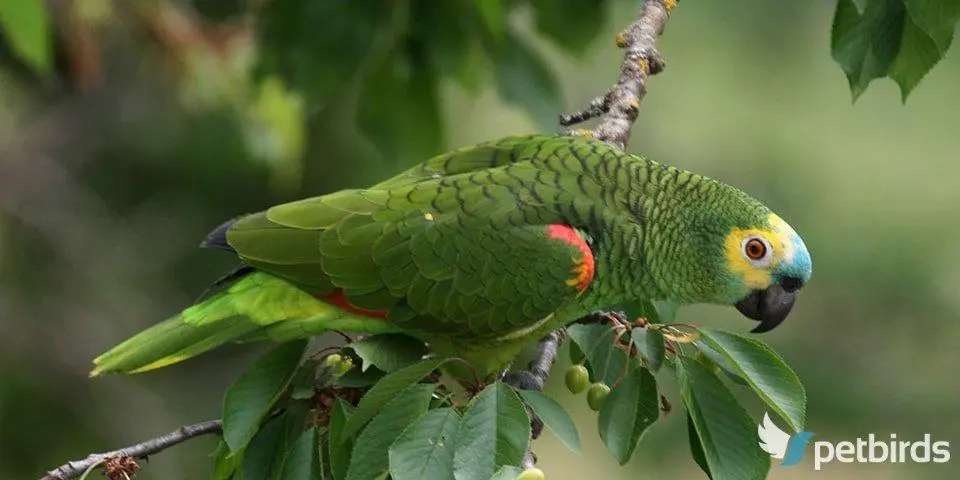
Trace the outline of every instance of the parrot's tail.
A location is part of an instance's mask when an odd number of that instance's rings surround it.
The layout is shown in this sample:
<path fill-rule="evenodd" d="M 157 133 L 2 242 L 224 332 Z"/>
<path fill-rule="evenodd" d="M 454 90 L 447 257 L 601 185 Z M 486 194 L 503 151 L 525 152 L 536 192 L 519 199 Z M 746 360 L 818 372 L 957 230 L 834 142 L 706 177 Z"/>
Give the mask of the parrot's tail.
<path fill-rule="evenodd" d="M 254 271 L 175 316 L 167 319 L 137 334 L 94 359 L 95 367 L 90 375 L 95 376 L 104 373 L 138 373 L 170 365 L 198 355 L 228 342 L 256 341 L 269 339 L 283 341 L 307 337 L 329 331 L 345 331 L 369 333 L 380 333 L 397 331 L 383 319 L 364 315 L 313 296 L 277 277 L 261 272 Z"/>

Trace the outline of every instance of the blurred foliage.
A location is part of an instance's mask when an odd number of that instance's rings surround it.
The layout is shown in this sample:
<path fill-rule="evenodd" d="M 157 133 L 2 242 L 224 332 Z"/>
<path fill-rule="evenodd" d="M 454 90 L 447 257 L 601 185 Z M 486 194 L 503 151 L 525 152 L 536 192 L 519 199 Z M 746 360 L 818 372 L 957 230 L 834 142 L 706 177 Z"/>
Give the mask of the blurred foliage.
<path fill-rule="evenodd" d="M 232 264 L 227 257 L 195 250 L 200 236 L 225 218 L 282 201 L 376 181 L 439 149 L 531 129 L 548 129 L 564 102 L 578 106 L 613 82 L 621 52 L 588 42 L 599 32 L 608 39 L 636 13 L 636 2 L 522 1 L 370 2 L 82 0 L 50 2 L 49 14 L 34 1 L 1 0 L 0 19 L 5 41 L 0 49 L 0 388 L 0 478 L 31 478 L 60 461 L 134 442 L 218 414 L 223 392 L 257 352 L 255 347 L 227 348 L 182 368 L 147 376 L 93 381 L 86 378 L 90 357 L 177 309 Z M 910 435 L 925 431 L 958 442 L 957 382 L 950 382 L 960 333 L 955 325 L 960 262 L 948 239 L 956 235 L 956 141 L 950 120 L 960 105 L 951 79 L 960 72 L 953 57 L 931 71 L 950 45 L 954 2 L 840 0 L 836 6 L 791 2 L 683 2 L 660 44 L 671 68 L 652 81 L 632 146 L 656 158 L 728 180 L 776 206 L 805 235 L 819 269 L 787 327 L 768 337 L 805 379 L 811 400 L 809 426 L 825 438 L 840 439 L 878 430 Z M 699 474 L 679 440 L 687 433 L 686 416 L 673 414 L 645 433 L 649 450 L 640 452 L 625 470 L 610 462 L 601 441 L 583 436 L 583 457 L 571 457 L 549 432 L 536 444 L 542 467 L 554 478 L 689 478 Z M 199 478 L 209 470 L 213 439 L 202 439 L 152 458 L 140 478 Z M 822 478 L 956 478 L 955 469 L 908 465 L 829 465 Z M 732 313 L 701 307 L 682 311 L 681 317 L 712 325 L 741 325 Z M 581 426 L 594 418 L 584 403 L 563 395 L 555 374 L 549 389 Z M 864 93 L 871 80 L 886 76 L 900 83 L 903 97 L 923 77 L 906 108 L 888 101 L 895 93 L 881 84 Z M 808 465 L 773 470 L 771 478 L 806 478 Z M 840 63 L 859 104 L 851 109 L 839 71 L 827 53 Z M 940 16 L 925 15 L 924 6 L 943 6 Z M 747 406 L 756 421 L 763 406 Z"/>

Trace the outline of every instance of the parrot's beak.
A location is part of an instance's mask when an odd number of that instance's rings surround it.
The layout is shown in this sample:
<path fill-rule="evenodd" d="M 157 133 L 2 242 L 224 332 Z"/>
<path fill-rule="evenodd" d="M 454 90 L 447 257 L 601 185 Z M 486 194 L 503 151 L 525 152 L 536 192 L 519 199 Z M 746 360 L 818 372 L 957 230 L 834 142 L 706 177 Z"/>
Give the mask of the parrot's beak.
<path fill-rule="evenodd" d="M 750 332 L 759 333 L 770 331 L 779 325 L 789 314 L 794 304 L 799 291 L 803 284 L 801 280 L 791 277 L 787 277 L 764 290 L 754 290 L 748 296 L 736 303 L 736 308 L 747 317 L 760 322 L 761 323 Z"/>

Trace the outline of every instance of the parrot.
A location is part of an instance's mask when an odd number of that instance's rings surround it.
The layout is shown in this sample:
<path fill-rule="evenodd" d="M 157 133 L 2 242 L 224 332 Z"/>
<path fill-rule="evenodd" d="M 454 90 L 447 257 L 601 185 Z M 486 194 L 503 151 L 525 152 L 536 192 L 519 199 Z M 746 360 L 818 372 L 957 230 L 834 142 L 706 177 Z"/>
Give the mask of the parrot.
<path fill-rule="evenodd" d="M 239 266 L 212 285 L 211 292 L 177 314 L 138 333 L 97 357 L 91 374 L 145 372 L 194 357 L 229 342 L 289 341 L 337 331 L 364 334 L 399 333 L 424 341 L 435 355 L 463 358 L 479 372 L 495 372 L 508 366 L 526 346 L 586 315 L 637 300 L 733 306 L 744 316 L 759 323 L 752 332 L 766 332 L 778 326 L 789 314 L 802 288 L 813 274 L 810 254 L 798 233 L 768 207 L 739 189 L 714 179 L 627 153 L 593 137 L 558 134 L 536 134 L 507 137 L 443 153 L 368 188 L 348 189 L 276 206 L 226 221 L 202 239 L 201 247 L 227 251 L 239 258 Z"/>

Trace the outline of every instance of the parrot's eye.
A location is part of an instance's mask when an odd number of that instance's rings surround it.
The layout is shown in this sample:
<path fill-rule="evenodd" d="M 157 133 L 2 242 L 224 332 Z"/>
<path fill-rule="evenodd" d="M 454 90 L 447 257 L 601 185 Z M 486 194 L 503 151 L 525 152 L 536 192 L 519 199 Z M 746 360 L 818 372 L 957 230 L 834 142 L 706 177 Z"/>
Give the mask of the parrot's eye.
<path fill-rule="evenodd" d="M 764 264 L 768 263 L 771 250 L 769 243 L 761 237 L 754 236 L 746 239 L 743 243 L 743 253 L 748 259 L 755 263 Z"/>

